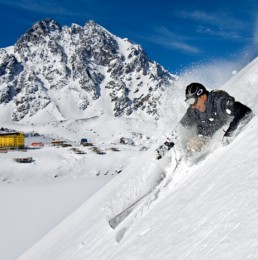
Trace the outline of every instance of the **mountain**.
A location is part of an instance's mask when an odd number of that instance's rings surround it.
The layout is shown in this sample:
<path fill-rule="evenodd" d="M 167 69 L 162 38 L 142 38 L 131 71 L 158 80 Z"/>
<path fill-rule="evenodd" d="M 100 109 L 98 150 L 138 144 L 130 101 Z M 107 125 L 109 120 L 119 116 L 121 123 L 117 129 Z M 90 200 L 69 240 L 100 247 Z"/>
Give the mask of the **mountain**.
<path fill-rule="evenodd" d="M 155 117 L 159 116 L 159 107 L 163 94 L 168 86 L 173 85 L 176 78 L 158 64 L 150 59 L 140 46 L 129 41 L 115 36 L 93 21 L 89 21 L 82 27 L 74 23 L 70 27 L 59 25 L 55 20 L 46 19 L 36 23 L 23 35 L 19 38 L 15 45 L 8 48 L 0 49 L 0 106 L 5 108 L 10 105 L 9 116 L 13 121 L 19 121 L 23 119 L 30 120 L 40 111 L 52 115 L 54 120 L 73 119 L 104 113 L 113 116 L 126 116 L 141 113 Z"/>

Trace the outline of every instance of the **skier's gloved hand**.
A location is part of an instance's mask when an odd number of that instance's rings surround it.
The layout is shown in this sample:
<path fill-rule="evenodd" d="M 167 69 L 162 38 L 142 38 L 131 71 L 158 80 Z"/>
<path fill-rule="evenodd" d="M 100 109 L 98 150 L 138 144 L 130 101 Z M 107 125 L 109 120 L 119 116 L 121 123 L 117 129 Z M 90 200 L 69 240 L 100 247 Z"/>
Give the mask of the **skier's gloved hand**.
<path fill-rule="evenodd" d="M 229 129 L 225 132 L 225 133 L 223 137 L 223 138 L 226 137 L 232 137 L 233 133 L 233 131 Z"/>
<path fill-rule="evenodd" d="M 222 144 L 225 146 L 229 145 L 233 140 L 234 139 L 230 136 L 228 136 L 224 135 L 222 139 Z"/>
<path fill-rule="evenodd" d="M 193 152 L 200 152 L 205 144 L 206 144 L 207 140 L 208 139 L 200 135 L 198 136 L 193 138 L 189 140 L 186 146 L 187 151 L 192 153 Z"/>
<path fill-rule="evenodd" d="M 228 130 L 227 130 L 224 135 L 222 139 L 222 142 L 224 146 L 228 145 L 233 141 L 232 132 Z"/>

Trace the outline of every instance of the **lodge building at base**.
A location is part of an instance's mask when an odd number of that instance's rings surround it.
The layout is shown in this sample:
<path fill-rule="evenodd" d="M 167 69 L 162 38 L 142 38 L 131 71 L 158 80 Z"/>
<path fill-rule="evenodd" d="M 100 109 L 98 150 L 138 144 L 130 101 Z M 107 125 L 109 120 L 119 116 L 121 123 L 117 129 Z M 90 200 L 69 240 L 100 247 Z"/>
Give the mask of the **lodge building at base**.
<path fill-rule="evenodd" d="M 24 137 L 24 133 L 22 132 L 12 132 L 10 133 L 0 133 L 0 148 L 24 148 L 24 142 L 25 138 Z"/>

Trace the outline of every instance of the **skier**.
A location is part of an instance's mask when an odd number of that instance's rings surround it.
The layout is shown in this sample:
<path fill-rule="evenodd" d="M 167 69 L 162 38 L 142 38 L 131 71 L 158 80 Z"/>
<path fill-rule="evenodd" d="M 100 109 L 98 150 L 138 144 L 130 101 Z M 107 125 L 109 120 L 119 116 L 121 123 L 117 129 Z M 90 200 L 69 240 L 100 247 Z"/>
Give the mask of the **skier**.
<path fill-rule="evenodd" d="M 189 153 L 201 151 L 204 145 L 214 134 L 216 132 L 224 126 L 230 124 L 223 137 L 223 143 L 226 144 L 230 143 L 240 125 L 244 125 L 252 118 L 252 111 L 250 108 L 239 102 L 235 101 L 235 99 L 226 92 L 222 90 L 214 90 L 209 92 L 201 83 L 191 83 L 186 88 L 186 98 L 185 100 L 189 107 L 180 122 L 185 128 L 191 128 L 195 127 L 197 136 L 188 141 L 186 148 Z"/>

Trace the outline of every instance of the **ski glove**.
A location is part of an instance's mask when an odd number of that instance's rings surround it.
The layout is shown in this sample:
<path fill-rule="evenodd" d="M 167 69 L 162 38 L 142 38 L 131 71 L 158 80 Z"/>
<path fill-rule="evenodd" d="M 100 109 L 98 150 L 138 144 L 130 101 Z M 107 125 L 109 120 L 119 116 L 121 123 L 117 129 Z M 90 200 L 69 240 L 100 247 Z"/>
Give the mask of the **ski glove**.
<path fill-rule="evenodd" d="M 200 152 L 206 143 L 207 142 L 207 138 L 206 138 L 202 136 L 198 136 L 196 137 L 195 137 L 189 140 L 186 146 L 187 151 L 191 153 L 196 152 Z"/>
<path fill-rule="evenodd" d="M 227 146 L 228 145 L 233 141 L 233 137 L 225 135 L 224 135 L 222 139 L 222 142 L 223 146 Z"/>

